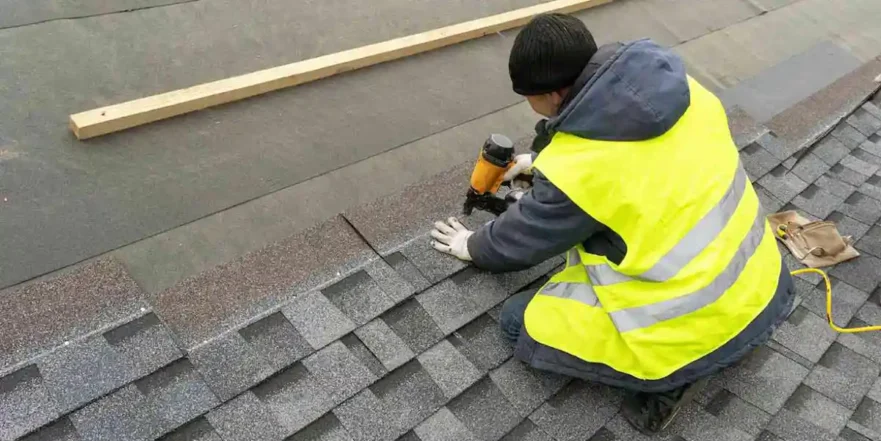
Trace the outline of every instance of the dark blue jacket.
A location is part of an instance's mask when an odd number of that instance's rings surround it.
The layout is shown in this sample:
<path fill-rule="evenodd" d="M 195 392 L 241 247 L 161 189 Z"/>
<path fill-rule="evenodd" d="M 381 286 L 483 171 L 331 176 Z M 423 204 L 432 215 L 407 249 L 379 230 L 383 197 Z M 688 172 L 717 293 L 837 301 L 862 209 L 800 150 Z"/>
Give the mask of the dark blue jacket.
<path fill-rule="evenodd" d="M 647 40 L 603 46 L 590 61 L 570 92 L 558 116 L 537 126 L 538 133 L 533 150 L 540 151 L 557 130 L 591 139 L 618 141 L 636 141 L 654 138 L 668 131 L 687 110 L 690 98 L 684 64 L 673 52 Z M 515 271 L 532 266 L 582 243 L 588 253 L 606 256 L 613 263 L 621 263 L 627 251 L 627 246 L 619 235 L 587 214 L 536 170 L 532 189 L 505 213 L 479 230 L 469 239 L 468 250 L 476 266 L 495 272 Z M 767 341 L 772 331 L 787 316 L 794 298 L 794 289 L 788 270 L 783 264 L 775 297 L 761 314 L 736 337 L 715 351 L 660 380 L 645 381 L 616 371 L 605 365 L 587 362 L 538 343 L 522 331 L 516 352 L 517 357 L 537 368 L 635 390 L 650 392 L 668 390 L 695 381 L 737 361 L 754 347 Z"/>

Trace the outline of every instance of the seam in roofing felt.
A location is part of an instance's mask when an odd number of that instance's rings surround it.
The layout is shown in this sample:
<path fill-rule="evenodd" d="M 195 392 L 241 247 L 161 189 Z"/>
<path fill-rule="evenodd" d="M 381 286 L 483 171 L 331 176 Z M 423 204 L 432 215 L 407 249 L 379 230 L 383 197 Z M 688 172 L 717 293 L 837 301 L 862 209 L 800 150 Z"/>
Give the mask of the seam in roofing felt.
<path fill-rule="evenodd" d="M 160 4 L 114 11 L 110 11 L 101 13 L 61 17 L 51 18 L 29 23 L 25 23 L 2 27 L 0 27 L 0 31 L 38 25 L 52 22 L 70 20 L 74 20 L 112 15 L 129 13 L 152 9 L 197 2 L 200 0 L 181 0 Z"/>

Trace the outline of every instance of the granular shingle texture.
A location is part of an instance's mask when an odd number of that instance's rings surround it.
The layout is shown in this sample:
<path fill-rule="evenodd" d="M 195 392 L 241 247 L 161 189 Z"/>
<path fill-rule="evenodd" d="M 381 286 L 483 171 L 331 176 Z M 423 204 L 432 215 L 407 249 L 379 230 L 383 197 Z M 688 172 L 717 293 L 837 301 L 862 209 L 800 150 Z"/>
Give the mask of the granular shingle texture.
<path fill-rule="evenodd" d="M 623 391 L 536 370 L 513 358 L 513 348 L 499 330 L 503 301 L 517 292 L 537 289 L 564 263 L 560 255 L 529 269 L 509 274 L 490 274 L 431 249 L 427 233 L 433 221 L 460 214 L 471 161 L 454 169 L 215 268 L 148 298 L 117 263 L 106 258 L 5 292 L 0 319 L 0 440 L 331 441 L 849 441 L 881 440 L 881 333 L 834 333 L 826 322 L 826 289 L 817 275 L 794 276 L 799 297 L 791 314 L 766 343 L 711 379 L 707 388 L 658 437 L 648 438 L 631 428 L 619 412 Z M 862 256 L 828 270 L 833 282 L 832 317 L 841 327 L 881 324 L 881 136 L 875 128 L 878 108 L 866 105 L 812 146 L 801 145 L 733 112 L 732 131 L 766 213 L 793 208 L 810 218 L 834 221 L 843 235 L 851 235 Z M 480 211 L 462 222 L 475 229 L 493 217 Z M 803 266 L 781 246 L 791 270 Z"/>

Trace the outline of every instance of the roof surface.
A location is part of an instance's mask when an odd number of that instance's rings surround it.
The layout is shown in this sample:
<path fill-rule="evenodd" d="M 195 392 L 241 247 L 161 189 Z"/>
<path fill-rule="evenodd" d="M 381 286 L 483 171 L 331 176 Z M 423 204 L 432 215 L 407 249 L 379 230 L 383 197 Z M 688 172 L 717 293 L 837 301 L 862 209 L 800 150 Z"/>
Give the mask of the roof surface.
<path fill-rule="evenodd" d="M 59 276 L 22 286 L 0 304 L 0 323 L 7 332 L 0 341 L 0 439 L 53 440 L 245 440 L 576 441 L 643 440 L 617 413 L 623 393 L 606 387 L 532 370 L 514 359 L 497 326 L 500 304 L 511 294 L 538 284 L 563 261 L 560 257 L 518 274 L 490 275 L 430 249 L 426 233 L 431 221 L 459 212 L 471 162 L 427 181 L 336 217 L 319 226 L 215 268 L 151 297 L 145 294 L 113 259 L 96 260 Z M 741 440 L 881 440 L 881 333 L 835 334 L 824 321 L 824 293 L 816 277 L 798 276 L 799 304 L 770 342 L 712 380 L 702 395 L 657 439 L 698 441 Z M 819 141 L 796 144 L 778 137 L 738 108 L 730 109 L 731 124 L 745 166 L 768 212 L 793 208 L 815 218 L 835 220 L 843 234 L 853 235 L 862 257 L 833 268 L 836 323 L 881 323 L 881 113 L 879 96 L 861 106 Z M 822 92 L 854 107 L 855 81 L 881 65 L 877 63 L 843 78 Z M 490 218 L 481 212 L 464 221 L 475 228 Z M 797 107 L 783 118 L 803 119 Z M 801 266 L 788 256 L 791 269 Z"/>

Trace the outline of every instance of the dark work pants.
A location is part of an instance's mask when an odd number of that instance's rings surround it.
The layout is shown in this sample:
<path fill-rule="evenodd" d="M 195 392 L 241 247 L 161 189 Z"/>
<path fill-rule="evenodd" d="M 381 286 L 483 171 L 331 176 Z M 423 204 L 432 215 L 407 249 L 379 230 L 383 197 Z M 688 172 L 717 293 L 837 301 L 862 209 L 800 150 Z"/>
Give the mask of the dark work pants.
<path fill-rule="evenodd" d="M 500 325 L 503 336 L 513 345 L 516 345 L 519 338 L 524 321 L 524 315 L 527 305 L 537 292 L 538 289 L 533 289 L 515 294 L 505 301 L 500 313 Z"/>

